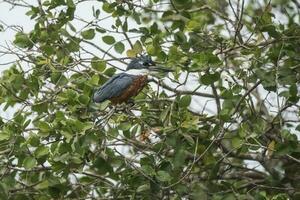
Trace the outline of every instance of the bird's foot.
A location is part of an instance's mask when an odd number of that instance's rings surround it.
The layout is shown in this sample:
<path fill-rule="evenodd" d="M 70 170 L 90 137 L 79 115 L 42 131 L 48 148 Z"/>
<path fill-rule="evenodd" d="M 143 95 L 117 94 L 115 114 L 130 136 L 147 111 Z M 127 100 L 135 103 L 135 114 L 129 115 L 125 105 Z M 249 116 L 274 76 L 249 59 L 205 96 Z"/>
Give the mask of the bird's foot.
<path fill-rule="evenodd" d="M 121 105 L 116 105 L 115 108 L 116 106 L 116 111 L 121 112 L 123 112 L 129 110 L 135 105 L 133 100 L 131 99 L 125 103 L 119 104 Z"/>
<path fill-rule="evenodd" d="M 135 105 L 133 99 L 130 99 L 130 100 L 125 103 L 124 103 L 120 105 L 114 105 L 110 107 L 110 111 L 105 115 L 102 117 L 97 117 L 96 120 L 95 125 L 98 126 L 105 126 L 114 113 L 119 112 L 123 112 L 129 115 L 134 115 L 131 110 L 134 106 Z"/>
<path fill-rule="evenodd" d="M 108 122 L 111 117 L 115 112 L 116 111 L 116 107 L 113 107 L 105 116 L 97 118 L 97 121 L 95 123 L 96 126 L 105 126 Z"/>
<path fill-rule="evenodd" d="M 127 114 L 132 115 L 134 115 L 132 111 L 133 107 L 134 109 L 135 103 L 133 99 L 129 99 L 126 104 L 125 110 L 124 110 Z"/>
<path fill-rule="evenodd" d="M 127 100 L 127 102 L 120 105 L 117 105 L 116 108 L 116 112 L 125 113 L 131 115 L 133 115 L 132 110 L 131 112 L 133 105 L 134 107 L 134 103 L 133 101 L 134 100 L 130 101 L 130 104 Z"/>
<path fill-rule="evenodd" d="M 129 99 L 127 102 L 128 107 L 132 107 L 136 104 L 135 103 L 133 99 Z"/>

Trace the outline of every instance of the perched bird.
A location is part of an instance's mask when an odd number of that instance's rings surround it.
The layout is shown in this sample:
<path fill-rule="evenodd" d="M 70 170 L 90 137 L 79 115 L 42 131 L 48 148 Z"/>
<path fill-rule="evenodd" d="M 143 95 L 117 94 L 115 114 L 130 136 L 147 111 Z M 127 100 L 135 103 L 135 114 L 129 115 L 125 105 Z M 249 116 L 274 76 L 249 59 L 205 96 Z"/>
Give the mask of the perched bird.
<path fill-rule="evenodd" d="M 147 84 L 148 80 L 148 76 L 151 71 L 156 71 L 160 70 L 169 71 L 165 68 L 155 66 L 157 65 L 152 60 L 150 56 L 142 56 L 133 59 L 129 64 L 125 72 L 112 76 L 107 82 L 94 92 L 93 99 L 95 103 L 100 103 L 106 100 L 110 100 L 114 104 L 120 104 L 124 102 L 129 102 L 130 98 L 136 96 L 143 88 Z"/>

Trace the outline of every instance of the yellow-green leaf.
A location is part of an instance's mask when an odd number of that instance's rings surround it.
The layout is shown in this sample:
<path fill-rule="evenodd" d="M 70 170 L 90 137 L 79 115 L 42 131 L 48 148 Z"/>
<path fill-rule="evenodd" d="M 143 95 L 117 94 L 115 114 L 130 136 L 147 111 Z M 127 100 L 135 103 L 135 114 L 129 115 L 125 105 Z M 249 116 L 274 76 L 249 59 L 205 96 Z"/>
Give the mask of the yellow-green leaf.
<path fill-rule="evenodd" d="M 23 162 L 23 167 L 26 169 L 30 169 L 34 168 L 37 164 L 37 162 L 35 158 L 31 157 L 26 157 Z"/>

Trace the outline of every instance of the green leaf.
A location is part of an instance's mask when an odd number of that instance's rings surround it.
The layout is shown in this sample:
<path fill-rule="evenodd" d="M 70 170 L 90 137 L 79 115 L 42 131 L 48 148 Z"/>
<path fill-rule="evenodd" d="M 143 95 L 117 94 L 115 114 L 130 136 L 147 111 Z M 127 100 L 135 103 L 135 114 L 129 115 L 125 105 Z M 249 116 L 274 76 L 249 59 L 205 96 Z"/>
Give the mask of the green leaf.
<path fill-rule="evenodd" d="M 163 182 L 167 182 L 171 180 L 172 178 L 169 173 L 168 173 L 165 171 L 158 171 L 157 174 L 157 176 L 156 176 L 158 180 L 162 181 Z"/>
<path fill-rule="evenodd" d="M 3 131 L 1 132 L 0 133 L 0 141 L 7 140 L 10 138 L 11 134 L 7 131 Z"/>
<path fill-rule="evenodd" d="M 182 107 L 188 107 L 190 105 L 191 101 L 191 96 L 189 95 L 184 95 L 186 96 L 182 96 L 179 101 L 179 106 Z"/>
<path fill-rule="evenodd" d="M 26 121 L 25 121 L 23 125 L 23 128 L 29 127 L 27 126 L 31 123 L 31 119 L 30 119 Z"/>
<path fill-rule="evenodd" d="M 104 28 L 100 27 L 96 27 L 96 31 L 100 33 L 106 33 L 106 30 Z"/>
<path fill-rule="evenodd" d="M 202 84 L 203 83 L 205 85 L 210 85 L 215 82 L 220 80 L 220 73 L 217 72 L 213 74 L 207 73 L 202 76 L 201 76 L 200 80 Z"/>
<path fill-rule="evenodd" d="M 111 45 L 115 43 L 115 40 L 113 36 L 103 36 L 102 39 L 106 44 Z"/>
<path fill-rule="evenodd" d="M 28 36 L 28 35 L 22 32 L 18 32 L 15 37 L 14 44 L 21 48 L 31 48 L 33 45 L 33 43 Z"/>
<path fill-rule="evenodd" d="M 125 131 L 130 129 L 132 126 L 130 123 L 123 123 L 119 125 L 118 129 Z"/>
<path fill-rule="evenodd" d="M 0 182 L 0 199 L 3 200 L 8 200 L 8 193 L 7 186 L 3 183 Z"/>
<path fill-rule="evenodd" d="M 117 42 L 114 46 L 115 51 L 120 54 L 122 54 L 124 52 L 125 48 L 124 44 L 121 42 Z"/>
<path fill-rule="evenodd" d="M 96 169 L 99 174 L 111 173 L 113 172 L 113 168 L 111 166 L 106 160 L 101 157 L 99 157 L 94 161 L 93 166 L 94 168 L 95 166 L 95 171 Z"/>
<path fill-rule="evenodd" d="M 114 8 L 113 4 L 110 4 L 106 2 L 104 2 L 102 8 L 105 12 L 110 13 L 112 13 L 114 10 Z"/>
<path fill-rule="evenodd" d="M 128 24 L 127 20 L 123 23 L 122 28 L 122 29 L 124 32 L 128 32 Z"/>
<path fill-rule="evenodd" d="M 155 171 L 151 166 L 147 165 L 143 165 L 142 168 L 143 172 L 144 172 L 148 175 L 152 176 L 155 175 Z"/>
<path fill-rule="evenodd" d="M 135 57 L 138 55 L 136 54 L 141 54 L 143 50 L 142 44 L 138 41 L 137 40 L 133 46 L 133 49 L 127 50 L 126 54 L 127 54 L 128 57 Z"/>
<path fill-rule="evenodd" d="M 84 95 L 80 95 L 78 98 L 79 102 L 84 105 L 87 105 L 88 104 L 90 100 L 89 96 Z"/>
<path fill-rule="evenodd" d="M 150 185 L 149 184 L 146 184 L 142 185 L 137 188 L 137 192 L 139 193 L 147 191 L 151 190 L 150 189 Z"/>
<path fill-rule="evenodd" d="M 185 162 L 186 156 L 185 149 L 182 147 L 178 147 L 176 150 L 174 157 L 173 165 L 177 168 L 183 166 Z M 186 133 L 185 135 L 187 135 Z"/>
<path fill-rule="evenodd" d="M 179 31 L 180 32 L 175 33 L 174 37 L 175 41 L 179 44 L 185 43 L 187 39 L 186 38 L 185 34 L 183 32 Z"/>
<path fill-rule="evenodd" d="M 98 9 L 95 10 L 93 5 L 93 16 L 98 19 L 101 11 Z"/>
<path fill-rule="evenodd" d="M 49 181 L 47 180 L 45 180 L 39 183 L 39 184 L 35 186 L 35 189 L 45 189 L 49 187 Z"/>
<path fill-rule="evenodd" d="M 97 75 L 93 75 L 91 79 L 90 78 L 89 83 L 95 86 L 98 86 L 99 82 L 99 76 Z"/>
<path fill-rule="evenodd" d="M 30 169 L 34 168 L 37 164 L 37 162 L 35 158 L 31 157 L 26 157 L 23 162 L 23 165 L 25 169 Z"/>
<path fill-rule="evenodd" d="M 160 116 L 161 122 L 165 122 L 166 120 L 169 115 L 171 107 L 170 106 L 166 108 L 161 112 Z"/>
<path fill-rule="evenodd" d="M 73 137 L 74 136 L 72 132 L 70 131 L 61 131 L 61 135 L 64 136 L 65 139 L 68 144 Z"/>
<path fill-rule="evenodd" d="M 97 57 L 93 57 L 91 61 L 91 64 L 92 68 L 96 70 L 101 72 L 105 70 L 106 66 L 106 61 L 103 60 Z"/>
<path fill-rule="evenodd" d="M 43 156 L 48 155 L 49 151 L 49 149 L 45 146 L 41 146 L 37 148 L 34 153 L 37 159 L 38 158 L 43 157 Z"/>
<path fill-rule="evenodd" d="M 113 140 L 119 135 L 119 131 L 116 129 L 111 129 L 109 130 L 107 135 L 108 135 L 107 139 L 109 140 Z"/>
<path fill-rule="evenodd" d="M 219 58 L 211 52 L 209 51 L 205 52 L 202 52 L 198 53 L 193 56 L 193 61 L 199 65 L 201 66 L 205 66 L 206 67 L 208 65 L 216 66 L 220 64 L 221 62 Z"/>
<path fill-rule="evenodd" d="M 43 132 L 49 132 L 51 129 L 48 123 L 44 121 L 39 121 L 38 126 L 39 129 Z"/>
<path fill-rule="evenodd" d="M 296 97 L 298 92 L 298 90 L 296 84 L 292 84 L 289 89 L 290 96 L 292 97 Z"/>
<path fill-rule="evenodd" d="M 151 44 L 147 46 L 146 49 L 147 53 L 150 55 L 155 55 L 157 52 L 157 48 L 156 48 Z"/>
<path fill-rule="evenodd" d="M 174 0 L 174 3 L 178 5 L 177 6 L 189 5 L 191 2 L 191 0 Z"/>
<path fill-rule="evenodd" d="M 105 70 L 104 74 L 111 77 L 112 76 L 115 74 L 116 70 L 115 68 L 109 68 Z"/>
<path fill-rule="evenodd" d="M 295 129 L 300 132 L 300 124 L 298 125 L 297 125 Z"/>
<path fill-rule="evenodd" d="M 80 45 L 79 45 L 81 40 L 79 39 L 81 38 L 71 37 L 70 36 L 69 42 L 66 46 L 67 50 L 71 52 L 76 52 L 80 50 Z"/>
<path fill-rule="evenodd" d="M 248 133 L 248 129 L 246 125 L 245 124 L 241 124 L 241 126 L 239 128 L 238 133 L 241 138 L 245 138 L 246 137 Z"/>
<path fill-rule="evenodd" d="M 64 85 L 68 82 L 67 78 L 62 74 L 64 73 L 58 72 L 55 72 L 51 73 L 51 82 L 57 85 Z"/>
<path fill-rule="evenodd" d="M 135 57 L 136 57 L 137 53 L 133 50 L 130 49 L 126 51 L 127 56 L 132 58 Z"/>
<path fill-rule="evenodd" d="M 201 22 L 198 21 L 200 20 L 190 20 L 187 25 L 188 30 L 191 30 L 196 31 L 202 28 L 202 26 L 203 26 Z"/>
<path fill-rule="evenodd" d="M 29 144 L 34 147 L 38 147 L 40 143 L 40 139 L 38 135 L 35 134 L 31 134 L 29 138 L 27 139 L 28 143 Z"/>
<path fill-rule="evenodd" d="M 214 166 L 215 166 L 216 162 L 217 162 L 215 158 L 212 154 L 208 153 L 209 154 L 205 154 L 203 161 L 204 160 L 205 165 Z"/>
<path fill-rule="evenodd" d="M 263 32 L 267 32 L 271 37 L 276 38 L 274 39 L 280 38 L 280 33 L 278 32 L 277 31 L 275 26 L 271 24 L 270 24 L 263 26 L 261 30 Z"/>
<path fill-rule="evenodd" d="M 231 141 L 232 142 L 232 146 L 235 148 L 238 148 L 242 145 L 243 141 L 243 140 L 238 137 L 234 137 Z"/>
<path fill-rule="evenodd" d="M 143 50 L 143 48 L 140 42 L 138 41 L 137 40 L 133 46 L 133 49 L 136 54 L 141 54 Z"/>
<path fill-rule="evenodd" d="M 70 23 L 68 23 L 69 28 L 74 32 L 76 32 L 76 28 Z"/>
<path fill-rule="evenodd" d="M 225 121 L 229 121 L 230 119 L 231 109 L 225 108 L 223 108 L 220 113 L 220 118 Z"/>
<path fill-rule="evenodd" d="M 73 7 L 71 8 L 75 7 L 75 5 L 73 1 L 74 0 L 67 0 L 66 3 L 68 7 Z"/>
<path fill-rule="evenodd" d="M 95 36 L 95 30 L 93 29 L 88 29 L 88 30 L 81 32 L 82 37 L 85 39 L 90 40 L 94 38 Z"/>

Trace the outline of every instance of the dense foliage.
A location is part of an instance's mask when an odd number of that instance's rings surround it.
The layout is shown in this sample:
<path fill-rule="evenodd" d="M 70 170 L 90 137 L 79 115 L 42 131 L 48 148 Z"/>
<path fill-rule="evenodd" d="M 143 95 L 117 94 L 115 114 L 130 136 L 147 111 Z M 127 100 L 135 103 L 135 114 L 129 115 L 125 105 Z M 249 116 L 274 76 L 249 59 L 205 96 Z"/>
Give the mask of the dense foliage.
<path fill-rule="evenodd" d="M 84 0 L 39 0 L 35 2 L 1 0 L 16 9 L 27 9 L 26 16 L 35 24 L 28 33 L 20 28 L 1 23 L 0 31 L 16 30 L 14 41 L 1 48 L 1 53 L 14 55 L 14 62 L 4 65 L 8 68 L 2 73 L 0 83 L 0 103 L 3 109 L 0 122 L 0 199 L 165 199 L 278 199 L 300 199 L 299 93 L 300 73 L 300 5 L 297 0 L 151 0 L 147 1 L 137 0 L 98 1 Z M 155 61 L 173 70 L 172 73 L 158 75 L 135 99 L 134 105 L 112 108 L 108 101 L 98 105 L 91 101 L 92 92 L 114 74 L 124 70 L 130 58 L 145 53 L 151 55 Z M 6 118 L 3 112 L 13 112 L 12 118 Z"/>

